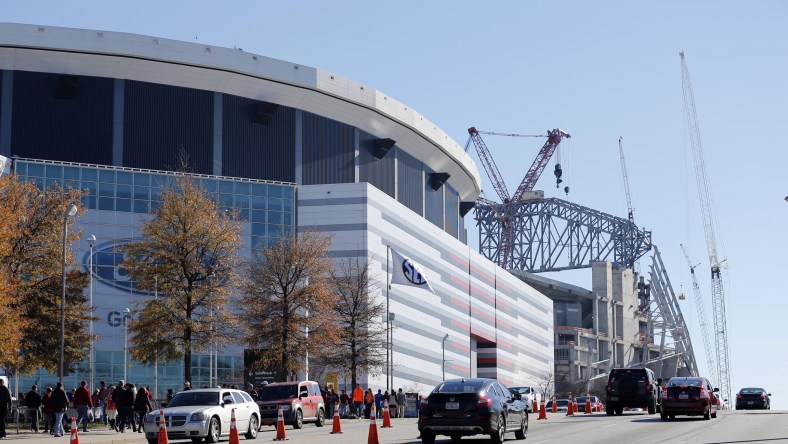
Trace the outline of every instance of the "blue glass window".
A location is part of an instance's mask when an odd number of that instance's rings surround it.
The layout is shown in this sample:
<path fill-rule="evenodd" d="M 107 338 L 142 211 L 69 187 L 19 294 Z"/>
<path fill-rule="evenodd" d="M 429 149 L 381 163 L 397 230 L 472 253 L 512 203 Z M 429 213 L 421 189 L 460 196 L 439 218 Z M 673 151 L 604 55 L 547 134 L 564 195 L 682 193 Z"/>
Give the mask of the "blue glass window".
<path fill-rule="evenodd" d="M 116 182 L 115 177 L 115 171 L 111 170 L 100 170 L 99 173 L 99 181 L 101 182 L 114 184 Z"/>
<path fill-rule="evenodd" d="M 132 196 L 132 189 L 131 185 L 118 184 L 116 193 L 118 198 L 123 198 L 130 199 Z"/>
<path fill-rule="evenodd" d="M 58 165 L 46 165 L 46 176 L 49 178 L 56 178 L 58 179 L 62 178 L 63 172 L 63 167 Z"/>
<path fill-rule="evenodd" d="M 120 199 L 116 199 L 116 211 L 127 212 L 131 212 L 131 206 L 132 201 L 129 199 L 122 199 L 118 198 Z"/>
<path fill-rule="evenodd" d="M 82 180 L 85 181 L 97 181 L 98 179 L 98 172 L 96 169 L 90 168 L 83 168 L 82 171 Z"/>
<path fill-rule="evenodd" d="M 100 197 L 114 197 L 115 195 L 115 188 L 114 184 L 110 183 L 99 183 L 99 193 L 98 193 Z"/>
<path fill-rule="evenodd" d="M 33 177 L 44 177 L 44 165 L 38 164 L 29 164 L 28 169 L 28 176 Z"/>
<path fill-rule="evenodd" d="M 250 191 L 250 184 L 246 182 L 237 182 L 235 185 L 235 193 L 238 195 L 248 195 Z"/>
<path fill-rule="evenodd" d="M 150 185 L 150 175 L 145 173 L 135 173 L 133 174 L 134 180 L 134 185 L 139 186 L 146 186 L 146 187 Z"/>
<path fill-rule="evenodd" d="M 99 204 L 98 209 L 101 210 L 107 210 L 111 211 L 114 210 L 114 203 L 115 199 L 110 197 L 100 197 L 99 200 Z"/>
<path fill-rule="evenodd" d="M 133 212 L 138 213 L 147 213 L 149 212 L 149 208 L 147 200 L 138 200 L 136 198 L 133 202 Z"/>
<path fill-rule="evenodd" d="M 64 167 L 63 175 L 64 179 L 80 180 L 80 168 L 76 167 Z"/>
<path fill-rule="evenodd" d="M 131 172 L 119 171 L 117 173 L 117 183 L 119 184 L 123 184 L 130 185 L 134 182 L 132 182 L 133 177 Z"/>

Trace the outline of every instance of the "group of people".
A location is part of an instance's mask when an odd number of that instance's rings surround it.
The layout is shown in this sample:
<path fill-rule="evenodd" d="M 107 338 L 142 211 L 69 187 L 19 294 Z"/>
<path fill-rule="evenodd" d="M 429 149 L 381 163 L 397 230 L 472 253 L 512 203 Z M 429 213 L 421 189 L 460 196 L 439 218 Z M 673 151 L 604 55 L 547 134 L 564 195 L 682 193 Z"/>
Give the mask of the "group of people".
<path fill-rule="evenodd" d="M 385 393 L 380 389 L 375 394 L 370 387 L 366 391 L 357 383 L 352 394 L 352 398 L 347 395 L 343 389 L 340 398 L 340 406 L 342 406 L 343 394 L 349 409 L 352 400 L 352 413 L 356 415 L 356 418 L 364 418 L 369 419 L 373 405 L 374 406 L 377 418 L 382 418 L 384 406 L 388 403 L 391 418 L 404 418 L 406 399 L 405 393 L 400 389 L 396 392 L 389 393 L 386 389 Z"/>
<path fill-rule="evenodd" d="M 76 410 L 76 425 L 81 428 L 83 433 L 89 432 L 88 423 L 92 420 L 109 426 L 110 429 L 122 433 L 129 427 L 135 432 L 142 433 L 145 415 L 153 410 L 153 394 L 149 387 L 138 387 L 121 379 L 117 385 L 106 385 L 105 381 L 100 381 L 100 387 L 91 392 L 86 381 L 82 380 L 79 387 L 67 393 L 60 381 L 54 388 L 46 387 L 43 394 L 39 394 L 38 386 L 34 384 L 21 401 L 19 405 L 25 407 L 30 420 L 30 430 L 36 433 L 40 433 L 40 426 L 43 422 L 43 432 L 56 436 L 62 436 L 70 427 L 68 423 L 69 418 L 63 418 L 70 406 Z M 4 419 L 6 415 L 0 410 L 0 437 L 5 435 Z M 3 399 L 3 388 L 8 389 L 0 382 L 0 399 Z M 6 409 L 10 408 L 10 395 Z"/>

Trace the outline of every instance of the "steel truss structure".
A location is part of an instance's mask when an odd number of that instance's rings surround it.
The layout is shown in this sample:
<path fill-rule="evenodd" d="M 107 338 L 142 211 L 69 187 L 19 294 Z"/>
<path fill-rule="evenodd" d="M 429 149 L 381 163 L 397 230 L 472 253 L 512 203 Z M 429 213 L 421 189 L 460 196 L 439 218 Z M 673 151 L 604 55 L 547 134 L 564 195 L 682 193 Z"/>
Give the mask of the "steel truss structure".
<path fill-rule="evenodd" d="M 636 260 L 651 250 L 651 232 L 640 229 L 631 221 L 556 198 L 548 198 L 513 202 L 504 205 L 491 203 L 474 207 L 476 221 L 479 228 L 479 250 L 482 255 L 506 269 L 538 273 L 591 267 L 591 263 L 597 261 L 608 261 L 632 268 Z M 502 254 L 503 239 L 508 235 L 503 232 L 507 230 L 510 241 L 509 254 Z"/>
<path fill-rule="evenodd" d="M 654 253 L 649 273 L 649 289 L 650 296 L 645 306 L 640 308 L 648 311 L 649 330 L 656 336 L 660 336 L 659 355 L 650 362 L 665 360 L 676 356 L 679 362 L 683 363 L 688 376 L 700 376 L 694 353 L 688 329 L 683 317 L 679 304 L 657 247 L 653 245 Z M 644 363 L 649 361 L 648 354 L 645 353 L 648 348 L 648 340 L 644 347 Z M 664 375 L 659 370 L 658 375 L 662 377 L 671 377 L 676 375 Z M 672 344 L 667 343 L 668 338 L 672 340 Z"/>

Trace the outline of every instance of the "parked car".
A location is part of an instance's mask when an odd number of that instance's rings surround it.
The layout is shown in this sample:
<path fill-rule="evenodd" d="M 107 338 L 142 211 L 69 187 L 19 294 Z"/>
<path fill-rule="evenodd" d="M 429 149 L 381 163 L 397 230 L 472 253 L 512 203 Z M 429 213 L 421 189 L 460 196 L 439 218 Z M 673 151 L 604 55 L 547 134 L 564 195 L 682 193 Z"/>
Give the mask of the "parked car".
<path fill-rule="evenodd" d="M 304 423 L 313 422 L 318 427 L 322 427 L 325 423 L 325 414 L 326 410 L 319 386 L 315 381 L 292 381 L 268 384 L 258 395 L 257 404 L 260 410 L 261 424 L 266 425 L 277 425 L 279 405 L 282 407 L 284 423 L 290 425 L 295 429 L 301 429 Z"/>
<path fill-rule="evenodd" d="M 533 413 L 533 404 L 535 399 L 537 404 L 541 402 L 541 395 L 535 387 L 529 386 L 518 386 L 514 387 L 509 387 L 509 391 L 514 394 L 521 394 L 521 399 L 527 406 L 529 413 Z"/>
<path fill-rule="evenodd" d="M 179 439 L 205 440 L 210 443 L 217 443 L 221 437 L 229 436 L 232 412 L 235 411 L 236 427 L 240 434 L 245 432 L 246 439 L 253 439 L 257 437 L 260 414 L 258 406 L 246 392 L 240 390 L 216 388 L 214 389 L 197 389 L 179 392 L 169 403 L 167 407 L 150 413 L 145 417 L 144 426 L 145 437 L 149 444 L 158 444 L 159 422 L 161 412 L 163 412 L 168 440 Z"/>
<path fill-rule="evenodd" d="M 511 393 L 508 388 L 497 380 L 484 378 L 463 378 L 448 380 L 438 384 L 428 396 L 420 403 L 418 426 L 423 444 L 433 444 L 437 435 L 448 435 L 454 442 L 464 436 L 487 434 L 495 444 L 503 443 L 505 432 L 514 432 L 516 439 L 525 439 L 528 428 L 528 411 L 521 395 Z"/>
<path fill-rule="evenodd" d="M 606 390 L 606 415 L 621 415 L 626 407 L 647 409 L 650 415 L 660 411 L 661 393 L 661 379 L 656 379 L 652 370 L 647 368 L 633 369 L 625 368 L 611 369 Z"/>
<path fill-rule="evenodd" d="M 770 398 L 771 394 L 766 392 L 763 388 L 753 387 L 743 388 L 737 393 L 736 402 L 735 406 L 736 410 L 749 409 L 763 409 L 770 410 Z"/>
<path fill-rule="evenodd" d="M 661 420 L 672 419 L 677 415 L 703 415 L 704 419 L 717 418 L 717 395 L 719 389 L 713 388 L 708 380 L 704 377 L 674 377 L 669 380 L 663 393 Z"/>
<path fill-rule="evenodd" d="M 600 412 L 604 410 L 604 405 L 601 401 L 600 398 L 594 395 L 590 396 L 592 412 Z M 585 406 L 586 400 L 586 396 L 578 396 L 575 401 L 577 404 L 577 409 L 579 413 L 584 413 L 586 408 Z"/>
<path fill-rule="evenodd" d="M 555 401 L 557 405 L 556 407 L 556 411 L 559 412 L 566 412 L 569 400 L 567 399 L 559 399 Z M 552 411 L 553 400 L 547 402 L 546 406 L 546 410 L 548 411 Z"/>

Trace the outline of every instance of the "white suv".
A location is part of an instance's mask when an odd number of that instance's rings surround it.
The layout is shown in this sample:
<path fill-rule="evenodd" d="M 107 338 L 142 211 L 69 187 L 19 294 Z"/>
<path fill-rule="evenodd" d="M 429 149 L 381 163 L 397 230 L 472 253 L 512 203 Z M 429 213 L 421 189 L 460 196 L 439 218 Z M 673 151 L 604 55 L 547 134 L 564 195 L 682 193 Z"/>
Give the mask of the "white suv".
<path fill-rule="evenodd" d="M 259 408 L 250 395 L 242 390 L 216 388 L 214 389 L 197 389 L 178 392 L 163 410 L 168 439 L 191 439 L 196 442 L 204 438 L 206 442 L 215 443 L 223 436 L 229 436 L 230 432 L 232 410 L 235 409 L 236 429 L 248 439 L 256 438 L 260 422 Z M 145 436 L 149 444 L 158 444 L 158 439 L 160 411 L 156 410 L 146 416 L 144 426 Z"/>
<path fill-rule="evenodd" d="M 520 394 L 522 402 L 526 403 L 528 411 L 533 414 L 533 404 L 535 400 L 538 404 L 540 401 L 540 395 L 536 388 L 531 386 L 517 386 L 515 387 L 509 387 L 510 392 L 514 394 Z"/>

